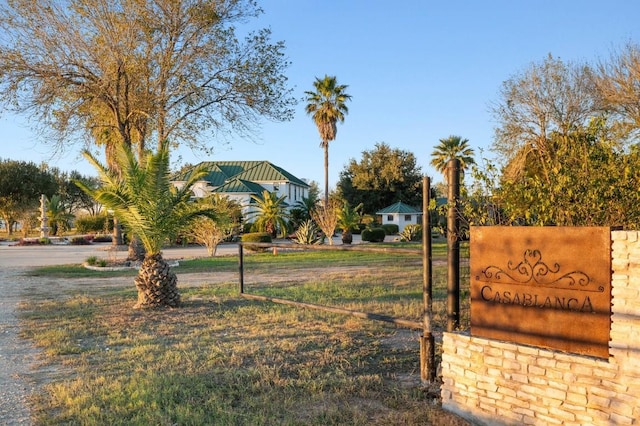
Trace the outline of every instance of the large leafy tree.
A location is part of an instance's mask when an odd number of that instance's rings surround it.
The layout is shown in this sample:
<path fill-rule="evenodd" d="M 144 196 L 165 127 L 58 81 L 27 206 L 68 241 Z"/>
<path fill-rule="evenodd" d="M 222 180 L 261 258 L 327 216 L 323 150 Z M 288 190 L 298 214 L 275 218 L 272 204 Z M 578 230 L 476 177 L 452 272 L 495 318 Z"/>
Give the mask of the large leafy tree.
<path fill-rule="evenodd" d="M 100 180 L 94 176 L 87 176 L 83 175 L 77 171 L 66 172 L 62 171 L 57 168 L 52 168 L 51 171 L 57 181 L 58 187 L 57 193 L 60 197 L 60 202 L 64 205 L 66 213 L 73 215 L 80 211 L 86 211 L 91 215 L 95 215 L 99 213 L 101 206 L 98 205 L 93 198 L 77 186 L 75 182 L 81 181 L 86 185 L 92 187 L 96 187 L 100 184 Z"/>
<path fill-rule="evenodd" d="M 142 158 L 153 141 L 158 147 L 170 137 L 173 143 L 185 143 L 193 147 L 206 148 L 201 135 L 206 132 L 221 133 L 234 130 L 249 135 L 259 117 L 280 120 L 290 119 L 294 101 L 286 84 L 283 42 L 271 43 L 268 28 L 248 33 L 244 39 L 237 36 L 236 26 L 262 13 L 253 0 L 153 0 L 72 0 L 61 2 L 54 0 L 13 0 L 0 5 L 0 95 L 6 106 L 30 115 L 61 144 L 69 141 L 71 136 L 85 137 L 87 141 L 104 145 L 108 164 L 115 167 L 118 145 L 137 146 L 138 159 Z"/>
<path fill-rule="evenodd" d="M 314 91 L 305 91 L 307 104 L 305 110 L 312 118 L 318 129 L 321 141 L 320 146 L 324 152 L 324 168 L 325 172 L 324 193 L 324 203 L 328 204 L 329 193 L 328 178 L 328 155 L 329 143 L 335 139 L 337 134 L 337 122 L 344 122 L 345 116 L 348 112 L 348 108 L 346 102 L 350 100 L 351 96 L 346 93 L 347 85 L 339 85 L 336 77 L 325 75 L 325 78 L 316 78 L 314 82 Z"/>
<path fill-rule="evenodd" d="M 625 47 L 612 53 L 608 61 L 603 61 L 598 64 L 594 80 L 600 107 L 615 119 L 613 126 L 617 135 L 634 140 L 640 135 L 640 45 L 629 42 Z"/>
<path fill-rule="evenodd" d="M 534 159 L 540 168 L 541 179 L 549 179 L 550 170 L 548 168 L 554 150 L 549 136 L 554 133 L 555 143 L 560 142 L 578 127 L 585 126 L 598 110 L 593 82 L 593 70 L 585 64 L 566 63 L 549 55 L 542 63 L 534 63 L 524 70 L 504 82 L 499 93 L 500 98 L 492 107 L 492 112 L 497 124 L 493 148 L 499 155 L 503 163 L 510 166 L 504 170 L 512 179 L 516 179 L 525 171 L 527 162 Z"/>
<path fill-rule="evenodd" d="M 471 165 L 475 163 L 474 156 L 474 151 L 469 145 L 469 140 L 456 135 L 452 135 L 447 138 L 440 139 L 439 144 L 435 146 L 434 150 L 431 155 L 432 158 L 431 163 L 436 169 L 438 171 L 445 174 L 446 172 L 448 162 L 452 159 L 458 159 L 462 170 L 468 169 Z"/>
<path fill-rule="evenodd" d="M 98 188 L 91 188 L 78 181 L 78 185 L 108 209 L 113 210 L 115 216 L 133 233 L 138 236 L 145 249 L 146 253 L 135 282 L 138 292 L 136 308 L 170 306 L 178 306 L 180 302 L 180 295 L 177 288 L 177 277 L 162 256 L 161 250 L 165 242 L 174 240 L 178 232 L 194 219 L 203 215 L 215 216 L 215 212 L 208 208 L 190 201 L 192 185 L 207 173 L 202 169 L 195 169 L 183 187 L 177 189 L 170 181 L 169 143 L 161 143 L 157 153 L 149 152 L 140 164 L 131 150 L 121 145 L 118 150 L 117 157 L 119 173 L 114 173 L 106 166 L 102 164 L 88 151 L 84 152 L 85 157 L 95 166 L 103 184 Z"/>
<path fill-rule="evenodd" d="M 8 160 L 0 160 L 0 214 L 5 224 L 8 234 L 12 234 L 13 225 L 20 218 L 24 217 L 25 213 L 38 208 L 41 194 L 50 197 L 57 192 L 58 186 L 53 174 L 31 162 Z"/>
<path fill-rule="evenodd" d="M 399 201 L 416 206 L 420 206 L 422 202 L 422 194 L 421 190 L 422 172 L 413 153 L 395 148 L 391 148 L 387 143 L 376 143 L 374 149 L 363 152 L 361 160 L 351 159 L 340 175 L 340 179 L 338 183 L 338 191 L 341 197 L 352 206 L 362 205 L 362 212 L 370 214 Z"/>
<path fill-rule="evenodd" d="M 139 160 L 144 156 L 145 150 L 170 138 L 174 144 L 186 144 L 194 148 L 209 149 L 202 135 L 209 132 L 217 136 L 233 131 L 249 136 L 259 117 L 285 121 L 292 116 L 293 99 L 283 71 L 289 66 L 284 57 L 284 44 L 270 42 L 270 30 L 264 29 L 248 33 L 244 39 L 238 38 L 235 26 L 257 16 L 262 12 L 253 0 L 153 0 L 72 0 L 61 2 L 54 0 L 13 0 L 0 7 L 0 98 L 7 107 L 32 116 L 60 149 L 74 137 L 103 147 L 107 166 L 116 171 L 119 145 L 137 149 Z M 116 224 L 114 242 L 121 242 L 119 228 Z"/>
<path fill-rule="evenodd" d="M 604 120 L 595 119 L 588 127 L 578 129 L 566 135 L 551 134 L 549 140 L 551 159 L 545 167 L 549 172 L 545 179 L 541 173 L 542 168 L 533 157 L 527 163 L 527 168 L 518 179 L 512 180 L 508 175 L 504 176 L 497 199 L 511 221 L 527 224 L 539 225 L 580 226 L 621 226 L 634 229 L 640 228 L 640 196 L 637 189 L 640 178 L 640 158 L 635 150 L 627 152 L 618 148 L 616 143 L 607 137 L 610 132 L 604 125 Z"/>

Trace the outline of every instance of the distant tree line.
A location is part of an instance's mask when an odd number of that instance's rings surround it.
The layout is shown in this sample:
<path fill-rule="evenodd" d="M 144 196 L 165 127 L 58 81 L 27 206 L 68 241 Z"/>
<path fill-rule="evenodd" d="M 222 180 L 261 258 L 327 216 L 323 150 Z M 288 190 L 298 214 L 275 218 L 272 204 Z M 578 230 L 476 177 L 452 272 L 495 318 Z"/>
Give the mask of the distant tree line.
<path fill-rule="evenodd" d="M 59 231 L 66 230 L 71 224 L 71 220 L 78 213 L 83 212 L 87 214 L 94 215 L 100 212 L 100 206 L 87 194 L 76 185 L 75 181 L 82 181 L 88 186 L 95 187 L 98 183 L 97 178 L 81 175 L 78 171 L 64 172 L 56 168 L 49 168 L 45 165 L 38 166 L 32 162 L 0 159 L 0 214 L 6 233 L 10 235 L 14 232 L 16 225 L 20 223 L 24 232 L 40 226 L 39 217 L 40 197 L 45 194 L 50 226 L 54 235 Z"/>

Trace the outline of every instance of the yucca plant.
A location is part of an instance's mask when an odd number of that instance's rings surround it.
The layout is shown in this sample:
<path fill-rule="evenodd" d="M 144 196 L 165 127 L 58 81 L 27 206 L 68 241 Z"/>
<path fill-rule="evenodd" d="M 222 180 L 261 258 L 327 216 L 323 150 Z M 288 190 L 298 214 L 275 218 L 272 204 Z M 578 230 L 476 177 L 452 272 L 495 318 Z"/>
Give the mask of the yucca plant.
<path fill-rule="evenodd" d="M 178 231 L 195 218 L 203 215 L 215 218 L 215 212 L 197 203 L 190 202 L 191 186 L 206 174 L 206 170 L 196 169 L 192 172 L 184 186 L 179 189 L 170 183 L 169 154 L 169 147 L 167 142 L 161 144 L 156 153 L 148 153 L 140 164 L 129 147 L 119 146 L 117 154 L 120 175 L 115 174 L 102 164 L 89 152 L 85 150 L 83 154 L 98 171 L 102 185 L 95 189 L 89 188 L 81 182 L 76 182 L 84 191 L 109 210 L 135 235 L 139 238 L 145 249 L 146 253 L 135 282 L 138 292 L 138 298 L 135 308 L 168 306 L 173 307 L 180 305 L 180 296 L 177 286 L 177 278 L 162 256 L 161 249 L 166 240 L 173 241 Z"/>
<path fill-rule="evenodd" d="M 400 237 L 401 241 L 405 242 L 420 241 L 422 238 L 422 226 L 419 224 L 410 224 L 406 225 L 402 232 L 400 233 Z"/>
<path fill-rule="evenodd" d="M 311 220 L 306 220 L 300 224 L 299 228 L 295 231 L 295 239 L 298 244 L 311 245 L 321 244 L 323 239 L 318 236 L 319 230 L 315 223 Z"/>

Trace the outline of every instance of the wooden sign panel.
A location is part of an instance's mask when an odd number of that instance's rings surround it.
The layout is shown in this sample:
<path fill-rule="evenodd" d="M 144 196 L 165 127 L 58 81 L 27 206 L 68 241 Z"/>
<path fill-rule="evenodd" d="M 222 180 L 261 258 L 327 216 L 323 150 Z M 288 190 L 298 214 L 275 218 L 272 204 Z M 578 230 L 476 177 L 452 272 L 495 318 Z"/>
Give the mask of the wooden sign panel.
<path fill-rule="evenodd" d="M 471 335 L 538 346 L 586 355 L 607 358 L 611 317 L 611 253 L 610 228 L 604 227 L 472 227 L 470 243 L 471 293 Z"/>

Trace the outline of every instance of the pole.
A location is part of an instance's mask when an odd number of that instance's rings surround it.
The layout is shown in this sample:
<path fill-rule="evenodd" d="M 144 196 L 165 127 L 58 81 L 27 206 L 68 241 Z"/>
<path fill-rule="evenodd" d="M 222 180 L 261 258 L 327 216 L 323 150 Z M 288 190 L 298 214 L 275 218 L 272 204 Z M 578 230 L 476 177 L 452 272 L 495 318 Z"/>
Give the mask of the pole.
<path fill-rule="evenodd" d="M 432 333 L 431 323 L 432 311 L 432 256 L 431 225 L 429 208 L 430 202 L 430 179 L 425 176 L 423 180 L 422 229 L 423 227 L 422 239 L 423 283 L 423 333 L 421 337 L 420 344 L 421 380 L 425 382 L 433 383 L 436 378 L 435 351 L 434 337 Z"/>
<path fill-rule="evenodd" d="M 452 332 L 459 328 L 460 321 L 459 272 L 460 258 L 458 205 L 460 190 L 459 186 L 460 180 L 460 161 L 457 159 L 450 159 L 447 165 L 448 193 L 447 234 L 448 250 L 447 297 L 447 331 Z"/>
<path fill-rule="evenodd" d="M 242 294 L 244 293 L 244 281 L 243 260 L 243 246 L 240 242 L 238 245 L 238 256 L 239 278 L 239 293 Z"/>

